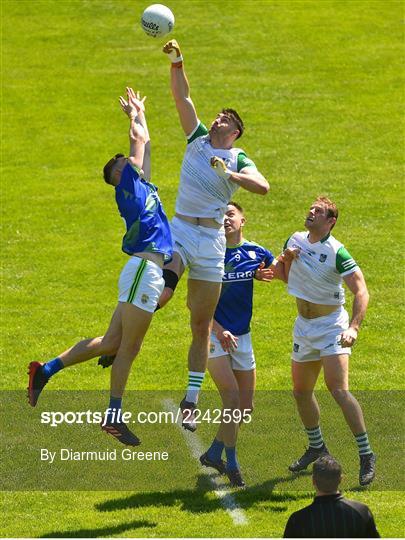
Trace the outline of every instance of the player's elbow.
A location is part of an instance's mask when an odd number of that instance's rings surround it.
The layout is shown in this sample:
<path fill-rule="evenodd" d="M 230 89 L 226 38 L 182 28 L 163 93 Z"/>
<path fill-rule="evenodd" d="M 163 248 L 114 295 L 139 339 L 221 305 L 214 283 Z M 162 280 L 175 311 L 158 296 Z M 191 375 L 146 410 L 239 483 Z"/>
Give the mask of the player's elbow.
<path fill-rule="evenodd" d="M 270 188 L 270 186 L 267 180 L 263 179 L 259 184 L 257 193 L 264 196 L 265 195 L 269 192 Z"/>

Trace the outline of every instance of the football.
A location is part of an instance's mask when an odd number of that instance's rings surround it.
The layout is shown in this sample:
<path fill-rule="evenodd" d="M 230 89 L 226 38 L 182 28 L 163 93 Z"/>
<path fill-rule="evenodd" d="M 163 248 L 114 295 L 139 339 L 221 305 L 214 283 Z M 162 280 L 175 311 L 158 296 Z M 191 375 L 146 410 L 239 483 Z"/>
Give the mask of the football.
<path fill-rule="evenodd" d="M 171 32 L 174 26 L 175 19 L 171 10 L 163 4 L 153 4 L 146 8 L 142 15 L 141 22 L 142 27 L 146 34 L 152 37 L 159 37 L 164 36 Z"/>

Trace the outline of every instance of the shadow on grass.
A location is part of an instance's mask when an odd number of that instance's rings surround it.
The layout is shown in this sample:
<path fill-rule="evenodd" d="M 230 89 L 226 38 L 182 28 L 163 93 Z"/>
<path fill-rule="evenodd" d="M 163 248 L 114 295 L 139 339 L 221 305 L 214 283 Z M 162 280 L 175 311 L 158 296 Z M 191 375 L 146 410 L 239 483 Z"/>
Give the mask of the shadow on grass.
<path fill-rule="evenodd" d="M 158 524 L 142 520 L 138 520 L 114 526 L 108 526 L 99 528 L 59 531 L 54 531 L 45 534 L 39 537 L 41 538 L 94 538 L 104 536 L 108 536 L 119 535 L 119 534 L 129 530 L 141 528 L 154 528 Z"/>
<path fill-rule="evenodd" d="M 159 491 L 136 493 L 127 497 L 115 499 L 110 499 L 96 505 L 96 509 L 101 512 L 109 512 L 150 506 L 159 507 L 168 507 L 180 504 L 181 510 L 194 513 L 209 513 L 222 508 L 221 499 L 208 496 L 219 487 L 214 487 L 208 475 L 199 475 L 195 489 L 177 490 L 169 492 L 159 492 Z M 288 492 L 273 493 L 276 486 L 284 482 L 291 482 L 291 476 L 283 477 L 278 477 L 267 481 L 261 484 L 254 485 L 245 490 L 230 490 L 230 494 L 235 498 L 238 504 L 244 509 L 248 508 L 262 502 L 281 503 L 307 498 L 308 494 L 295 494 Z M 272 505 L 273 510 L 281 512 L 285 509 L 285 504 L 280 507 Z M 229 489 L 225 483 L 224 488 Z"/>

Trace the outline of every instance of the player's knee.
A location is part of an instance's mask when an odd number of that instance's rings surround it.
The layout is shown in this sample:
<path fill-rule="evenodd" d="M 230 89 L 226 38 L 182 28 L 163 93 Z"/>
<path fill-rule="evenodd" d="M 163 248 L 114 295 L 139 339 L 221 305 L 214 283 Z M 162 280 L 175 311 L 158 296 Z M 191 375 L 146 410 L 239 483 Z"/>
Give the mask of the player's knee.
<path fill-rule="evenodd" d="M 138 340 L 134 342 L 122 343 L 119 347 L 117 354 L 118 355 L 122 356 L 131 360 L 131 362 L 133 361 L 140 351 L 141 349 L 142 343 L 143 342 Z"/>
<path fill-rule="evenodd" d="M 329 390 L 332 396 L 338 404 L 339 403 L 343 403 L 347 402 L 350 398 L 350 394 L 349 391 L 344 389 L 340 388 L 329 387 Z"/>
<path fill-rule="evenodd" d="M 193 339 L 202 340 L 208 340 L 210 333 L 210 320 L 201 319 L 199 320 L 192 320 L 191 323 L 191 332 L 192 330 Z"/>
<path fill-rule="evenodd" d="M 229 409 L 235 410 L 240 408 L 240 400 L 239 393 L 238 389 L 231 389 L 233 388 L 229 389 L 222 390 L 221 395 L 224 408 Z"/>
<path fill-rule="evenodd" d="M 102 338 L 101 341 L 100 346 L 102 350 L 102 354 L 110 356 L 116 354 L 118 350 L 120 343 L 120 336 L 116 336 L 108 335 L 108 334 Z"/>
<path fill-rule="evenodd" d="M 313 391 L 302 388 L 298 386 L 293 389 L 293 395 L 296 401 L 303 401 L 307 400 L 312 399 L 313 393 Z"/>

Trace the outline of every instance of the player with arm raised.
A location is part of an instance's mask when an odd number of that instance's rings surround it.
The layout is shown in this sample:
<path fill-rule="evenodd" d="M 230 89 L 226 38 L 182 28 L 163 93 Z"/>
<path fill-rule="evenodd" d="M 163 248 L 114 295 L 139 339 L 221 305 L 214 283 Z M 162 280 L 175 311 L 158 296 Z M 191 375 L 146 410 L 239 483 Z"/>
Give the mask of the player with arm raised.
<path fill-rule="evenodd" d="M 285 254 L 289 259 L 289 272 L 286 276 L 283 259 L 275 264 L 276 277 L 288 278 L 288 293 L 296 297 L 298 315 L 294 327 L 292 361 L 292 375 L 296 404 L 309 439 L 309 446 L 306 453 L 288 467 L 293 473 L 303 470 L 320 456 L 328 453 L 319 425 L 319 407 L 313 392 L 320 370 L 324 370 L 325 383 L 341 410 L 357 442 L 360 460 L 359 482 L 362 486 L 371 483 L 375 475 L 375 456 L 370 446 L 361 407 L 349 390 L 349 358 L 367 308 L 369 296 L 363 273 L 344 246 L 330 234 L 337 220 L 338 212 L 336 205 L 326 197 L 318 197 L 311 207 L 305 221 L 306 232 L 294 232 L 285 245 Z M 345 296 L 343 281 L 354 295 L 351 320 L 344 306 Z"/>
<path fill-rule="evenodd" d="M 141 167 L 150 175 L 150 159 L 144 148 L 150 145 L 144 112 L 143 101 L 128 87 L 126 100 L 120 96 L 121 107 L 130 119 L 129 139 L 130 145 L 129 157 L 117 153 L 104 167 L 104 180 L 115 188 L 115 196 L 119 212 L 126 224 L 126 233 L 123 238 L 122 249 L 130 258 L 122 270 L 119 280 L 118 304 L 113 314 L 109 328 L 104 336 L 82 340 L 47 363 L 31 362 L 29 366 L 29 383 L 28 392 L 30 405 L 35 406 L 41 392 L 51 377 L 63 369 L 88 360 L 102 354 L 116 353 L 111 375 L 109 407 L 101 428 L 124 444 L 136 447 L 140 442 L 123 421 L 121 413 L 122 398 L 133 361 L 140 349 L 164 285 L 162 270 L 164 262 L 172 257 L 172 243 L 169 225 L 158 195 L 156 187 L 141 176 Z"/>
<path fill-rule="evenodd" d="M 180 405 L 183 412 L 183 427 L 191 431 L 196 429 L 193 413 L 206 370 L 211 322 L 219 297 L 224 269 L 225 239 L 223 221 L 228 202 L 238 187 L 264 196 L 269 190 L 269 184 L 242 150 L 233 146 L 235 142 L 242 134 L 244 129 L 243 123 L 237 112 L 232 109 L 223 109 L 214 120 L 209 130 L 199 121 L 190 93 L 188 81 L 184 71 L 183 60 L 178 43 L 172 39 L 162 48 L 171 61 L 171 89 L 182 127 L 187 139 L 187 145 L 181 169 L 179 188 L 176 203 L 175 215 L 171 223 L 174 250 L 173 261 L 164 267 L 165 290 L 158 304 L 162 306 L 169 300 L 187 265 L 189 270 L 187 305 L 190 311 L 190 321 L 192 340 L 188 355 L 189 381 L 186 394 Z"/>

